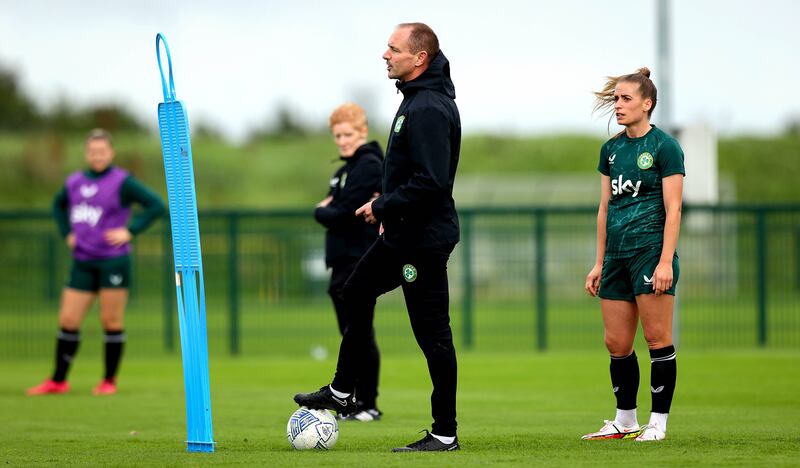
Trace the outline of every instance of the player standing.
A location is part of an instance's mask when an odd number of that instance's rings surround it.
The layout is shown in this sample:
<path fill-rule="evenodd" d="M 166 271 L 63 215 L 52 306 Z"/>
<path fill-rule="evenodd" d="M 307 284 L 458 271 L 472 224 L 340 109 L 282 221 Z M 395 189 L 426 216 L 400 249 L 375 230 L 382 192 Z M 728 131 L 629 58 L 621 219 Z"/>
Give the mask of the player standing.
<path fill-rule="evenodd" d="M 164 204 L 159 197 L 126 171 L 112 165 L 114 151 L 110 134 L 103 129 L 94 129 L 89 134 L 84 147 L 88 169 L 71 174 L 66 180 L 65 186 L 55 197 L 53 211 L 60 233 L 72 251 L 73 263 L 67 284 L 62 293 L 54 372 L 50 378 L 27 391 L 27 395 L 56 394 L 68 392 L 67 374 L 80 344 L 80 328 L 82 321 L 95 299 L 99 299 L 101 324 L 105 333 L 105 375 L 92 392 L 96 395 L 117 393 L 116 378 L 125 340 L 123 320 L 131 278 L 130 241 L 165 212 Z M 128 223 L 133 203 L 139 204 L 145 209 Z"/>
<path fill-rule="evenodd" d="M 357 209 L 378 195 L 381 189 L 383 153 L 378 142 L 367 142 L 368 130 L 367 116 L 363 108 L 353 103 L 346 103 L 335 109 L 329 120 L 329 126 L 343 164 L 331 177 L 328 195 L 317 206 L 314 213 L 315 219 L 326 228 L 326 264 L 331 270 L 331 278 L 328 292 L 333 302 L 340 334 L 344 334 L 350 322 L 347 305 L 343 296 L 344 284 L 352 273 L 358 261 L 378 237 L 378 225 L 366 223 L 354 214 Z M 378 390 L 380 356 L 373 328 L 370 332 L 370 339 L 366 351 L 358 361 L 359 368 L 356 383 L 357 406 L 352 412 L 339 414 L 346 419 L 368 422 L 380 419 L 382 413 L 377 408 L 376 401 Z"/>
<path fill-rule="evenodd" d="M 373 304 L 378 296 L 402 286 L 412 330 L 426 359 L 433 386 L 431 405 L 433 419 L 432 430 L 422 439 L 392 451 L 449 451 L 458 449 L 456 413 L 457 363 L 450 325 L 447 261 L 459 238 L 459 224 L 452 193 L 460 153 L 461 127 L 449 62 L 439 48 L 438 39 L 430 27 L 422 23 L 399 24 L 389 39 L 388 48 L 384 54 L 389 78 L 397 80 L 396 86 L 404 96 L 391 127 L 384 167 L 382 195 L 358 209 L 356 213 L 370 223 L 381 223 L 385 231 L 360 260 L 345 286 L 344 293 L 352 320 L 342 339 L 334 381 L 315 392 L 296 395 L 294 399 L 300 406 L 345 410 L 358 398 L 354 394 L 357 362 L 366 350 L 373 321 Z"/>
<path fill-rule="evenodd" d="M 646 67 L 632 74 L 609 78 L 603 90 L 596 93 L 595 110 L 613 110 L 617 123 L 626 128 L 602 145 L 598 169 L 601 174 L 601 194 L 597 220 L 597 261 L 585 279 L 585 289 L 591 295 L 600 297 L 607 349 L 610 353 L 610 374 L 617 405 L 616 418 L 606 422 L 599 431 L 585 435 L 583 439 L 623 438 L 636 437 L 637 441 L 663 440 L 666 436 L 667 422 L 676 382 L 676 354 L 672 339 L 672 326 L 675 289 L 679 276 L 679 264 L 676 249 L 680 227 L 683 181 L 685 175 L 683 150 L 675 139 L 649 122 L 657 101 L 657 90 Z M 651 381 L 652 411 L 648 424 L 640 428 L 636 414 L 636 399 L 639 383 L 639 368 L 633 345 L 639 320 L 641 321 L 651 360 Z"/>

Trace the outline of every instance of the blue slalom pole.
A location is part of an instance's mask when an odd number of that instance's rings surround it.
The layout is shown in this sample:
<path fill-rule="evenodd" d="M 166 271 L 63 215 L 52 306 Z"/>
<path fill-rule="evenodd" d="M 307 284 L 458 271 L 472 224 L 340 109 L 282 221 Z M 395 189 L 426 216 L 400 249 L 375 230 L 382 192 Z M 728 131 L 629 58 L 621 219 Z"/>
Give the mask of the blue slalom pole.
<path fill-rule="evenodd" d="M 170 212 L 176 282 L 177 306 L 184 377 L 187 421 L 187 452 L 214 452 L 210 396 L 205 297 L 195 185 L 188 118 L 181 101 L 176 99 L 170 51 L 164 36 L 159 32 L 156 37 L 156 50 L 163 91 L 164 101 L 158 105 L 159 124 Z M 160 45 L 162 41 L 167 56 L 169 80 L 165 79 L 161 58 Z"/>

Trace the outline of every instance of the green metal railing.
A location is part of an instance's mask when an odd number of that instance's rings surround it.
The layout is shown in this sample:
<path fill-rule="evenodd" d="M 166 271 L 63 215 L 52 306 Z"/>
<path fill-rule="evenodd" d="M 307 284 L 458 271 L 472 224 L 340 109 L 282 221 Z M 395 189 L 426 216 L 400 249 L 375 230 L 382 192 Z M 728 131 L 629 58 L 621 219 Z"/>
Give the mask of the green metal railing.
<path fill-rule="evenodd" d="M 583 280 L 594 259 L 596 207 L 560 207 L 471 208 L 460 210 L 462 238 L 450 261 L 451 317 L 460 348 L 480 350 L 528 350 L 602 348 L 602 328 L 597 301 L 583 293 Z M 217 210 L 200 212 L 200 226 L 203 245 L 211 352 L 232 354 L 255 353 L 289 354 L 322 348 L 334 353 L 339 343 L 335 319 L 326 294 L 327 278 L 323 260 L 323 231 L 306 210 Z M 676 325 L 681 346 L 693 348 L 748 347 L 800 348 L 800 205 L 685 206 L 679 249 L 682 273 L 678 287 L 680 315 Z M 51 354 L 60 290 L 71 260 L 47 212 L 8 211 L 0 213 L 0 356 L 42 356 Z M 175 296 L 169 223 L 161 222 L 136 239 L 133 282 L 126 327 L 134 355 L 176 351 Z M 383 352 L 397 352 L 416 349 L 408 326 L 401 295 L 393 292 L 380 300 L 376 314 L 376 329 Z M 95 318 L 88 317 L 85 324 L 86 337 L 100 334 Z"/>

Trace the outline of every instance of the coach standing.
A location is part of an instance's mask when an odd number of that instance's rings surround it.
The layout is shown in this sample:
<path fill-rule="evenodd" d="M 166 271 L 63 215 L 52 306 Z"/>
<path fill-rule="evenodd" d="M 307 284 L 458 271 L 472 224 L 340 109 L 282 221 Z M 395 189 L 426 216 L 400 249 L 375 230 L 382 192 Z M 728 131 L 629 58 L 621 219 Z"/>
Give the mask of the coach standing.
<path fill-rule="evenodd" d="M 354 392 L 357 363 L 369 342 L 373 321 L 372 304 L 378 296 L 402 286 L 413 333 L 426 358 L 433 386 L 431 401 L 433 421 L 432 431 L 422 439 L 393 451 L 446 451 L 458 449 L 456 413 L 457 364 L 450 325 L 447 261 L 459 238 L 459 224 L 452 193 L 460 151 L 461 127 L 448 60 L 439 49 L 438 38 L 429 26 L 421 23 L 399 24 L 389 39 L 388 49 L 383 55 L 390 79 L 397 79 L 397 87 L 404 97 L 391 127 L 384 167 L 382 195 L 359 208 L 355 213 L 370 223 L 382 223 L 383 233 L 361 259 L 344 287 L 344 295 L 354 319 L 343 337 L 334 381 L 316 392 L 296 395 L 294 400 L 302 406 L 346 411 L 356 400 Z"/>

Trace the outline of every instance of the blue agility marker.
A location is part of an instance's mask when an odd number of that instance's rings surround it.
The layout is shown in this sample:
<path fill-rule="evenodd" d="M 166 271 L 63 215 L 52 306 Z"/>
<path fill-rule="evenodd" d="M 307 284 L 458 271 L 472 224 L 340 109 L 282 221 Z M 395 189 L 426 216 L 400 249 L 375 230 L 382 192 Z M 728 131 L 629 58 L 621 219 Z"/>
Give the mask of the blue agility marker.
<path fill-rule="evenodd" d="M 169 203 L 176 281 L 177 300 L 185 389 L 187 421 L 187 451 L 192 452 L 214 452 L 210 397 L 205 299 L 200 240 L 188 119 L 181 101 L 176 100 L 170 51 L 164 35 L 158 33 L 156 39 L 156 49 L 164 97 L 164 101 L 157 107 Z M 169 86 L 165 79 L 161 61 L 160 45 L 163 41 L 169 65 Z"/>

